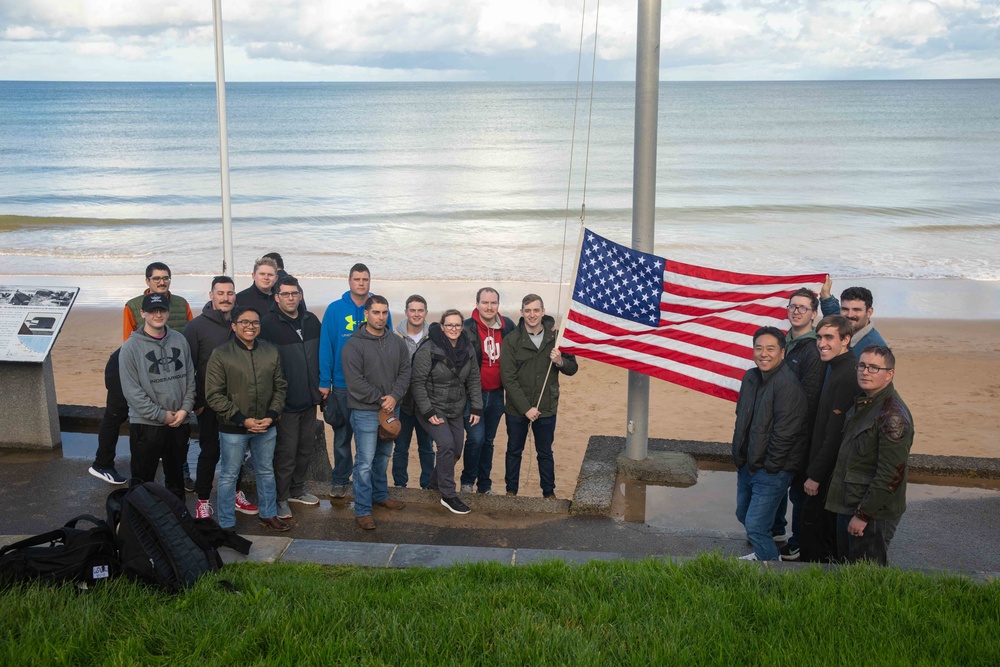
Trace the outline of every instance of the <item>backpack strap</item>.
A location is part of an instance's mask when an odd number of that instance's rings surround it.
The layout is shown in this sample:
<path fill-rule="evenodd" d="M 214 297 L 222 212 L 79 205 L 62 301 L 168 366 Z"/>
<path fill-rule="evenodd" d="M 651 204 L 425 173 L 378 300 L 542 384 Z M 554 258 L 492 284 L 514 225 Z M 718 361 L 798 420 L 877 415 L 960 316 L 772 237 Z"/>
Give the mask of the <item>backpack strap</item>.
<path fill-rule="evenodd" d="M 89 514 L 81 514 L 71 519 L 64 524 L 65 528 L 75 529 L 78 521 L 87 521 L 100 528 L 106 528 L 111 529 L 107 522 Z"/>
<path fill-rule="evenodd" d="M 65 527 L 27 538 L 3 547 L 0 551 L 0 557 L 14 551 L 31 547 L 46 545 L 53 545 L 57 542 L 65 542 L 66 534 Z"/>

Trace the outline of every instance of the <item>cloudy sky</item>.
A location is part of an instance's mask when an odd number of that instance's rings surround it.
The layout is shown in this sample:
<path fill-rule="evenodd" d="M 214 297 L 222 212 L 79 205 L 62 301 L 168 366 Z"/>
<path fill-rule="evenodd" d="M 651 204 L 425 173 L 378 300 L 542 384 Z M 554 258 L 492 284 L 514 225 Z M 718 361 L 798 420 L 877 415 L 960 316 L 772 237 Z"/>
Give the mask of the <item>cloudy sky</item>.
<path fill-rule="evenodd" d="M 231 81 L 530 80 L 575 80 L 583 0 L 223 0 L 227 79 Z M 667 80 L 871 79 L 1000 77 L 1000 0 L 663 0 L 661 78 Z M 212 0 L 0 0 L 0 80 L 209 81 L 214 79 Z M 636 0 L 601 0 L 597 76 L 604 81 L 634 79 Z M 587 0 L 586 47 L 592 49 L 596 0 Z"/>

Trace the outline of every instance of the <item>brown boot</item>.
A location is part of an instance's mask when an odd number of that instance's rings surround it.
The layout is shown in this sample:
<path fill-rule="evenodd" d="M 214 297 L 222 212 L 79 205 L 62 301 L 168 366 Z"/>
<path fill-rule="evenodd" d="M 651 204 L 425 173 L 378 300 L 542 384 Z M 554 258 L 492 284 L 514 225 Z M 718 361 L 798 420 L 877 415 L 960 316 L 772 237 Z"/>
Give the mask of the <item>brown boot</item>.
<path fill-rule="evenodd" d="M 405 507 L 405 503 L 397 500 L 391 499 L 386 499 L 386 500 L 373 503 L 377 506 L 393 510 L 400 510 Z"/>
<path fill-rule="evenodd" d="M 282 532 L 288 531 L 290 528 L 289 524 L 277 517 L 272 517 L 265 519 L 259 519 L 259 524 L 273 531 Z"/>
<path fill-rule="evenodd" d="M 356 522 L 358 526 L 365 530 L 375 530 L 376 526 L 374 521 L 370 515 L 356 517 Z"/>

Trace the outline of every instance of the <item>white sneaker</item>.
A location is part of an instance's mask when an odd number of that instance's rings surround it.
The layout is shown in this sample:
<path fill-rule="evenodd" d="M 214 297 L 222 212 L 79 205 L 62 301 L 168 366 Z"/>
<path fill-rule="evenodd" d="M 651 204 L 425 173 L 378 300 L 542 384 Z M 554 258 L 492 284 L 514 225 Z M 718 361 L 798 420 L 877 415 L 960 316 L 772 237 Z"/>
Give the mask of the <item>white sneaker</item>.
<path fill-rule="evenodd" d="M 755 552 L 752 552 L 746 555 L 745 555 L 738 558 L 739 560 L 752 561 L 756 561 L 758 560 L 756 555 Z"/>

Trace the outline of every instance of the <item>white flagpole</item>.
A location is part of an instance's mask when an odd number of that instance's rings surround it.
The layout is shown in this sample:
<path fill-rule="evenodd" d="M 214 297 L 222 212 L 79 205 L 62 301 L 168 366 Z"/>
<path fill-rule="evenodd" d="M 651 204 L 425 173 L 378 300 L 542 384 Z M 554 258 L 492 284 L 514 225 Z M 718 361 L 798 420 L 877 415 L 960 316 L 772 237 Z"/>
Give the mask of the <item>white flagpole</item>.
<path fill-rule="evenodd" d="M 218 117 L 219 125 L 221 190 L 222 196 L 223 254 L 222 275 L 234 276 L 234 267 L 230 194 L 228 143 L 225 86 L 225 74 L 221 0 L 213 0 L 213 7 Z"/>
<path fill-rule="evenodd" d="M 661 12 L 661 0 L 638 0 L 638 15 L 634 147 L 632 241 L 632 249 L 648 253 L 654 251 L 654 240 L 659 67 Z M 626 446 L 625 455 L 634 461 L 647 459 L 648 443 L 649 392 L 649 376 L 630 370 L 628 374 L 628 404 Z"/>

